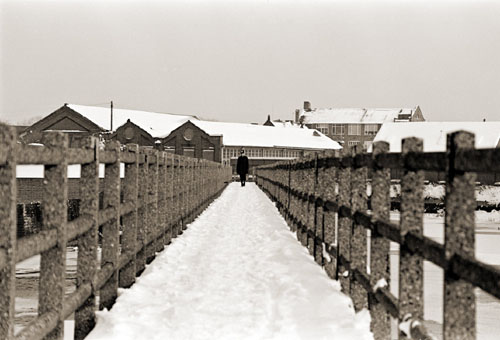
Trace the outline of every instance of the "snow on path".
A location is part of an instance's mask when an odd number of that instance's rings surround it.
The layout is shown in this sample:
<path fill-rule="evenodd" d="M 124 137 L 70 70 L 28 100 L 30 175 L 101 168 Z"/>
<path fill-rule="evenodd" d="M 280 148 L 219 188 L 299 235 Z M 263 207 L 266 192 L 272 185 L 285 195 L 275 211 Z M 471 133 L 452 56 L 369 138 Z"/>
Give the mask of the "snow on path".
<path fill-rule="evenodd" d="M 287 339 L 373 339 L 369 330 L 369 313 L 365 311 L 355 314 L 351 305 L 351 299 L 340 293 L 338 282 L 331 280 L 299 243 L 277 211 L 273 204 L 255 184 L 250 183 L 245 187 L 240 187 L 239 183 L 232 183 L 210 207 L 191 224 L 187 230 L 159 255 L 130 289 L 120 290 L 120 295 L 111 311 L 99 311 L 96 328 L 88 335 L 87 340 L 106 339 Z"/>

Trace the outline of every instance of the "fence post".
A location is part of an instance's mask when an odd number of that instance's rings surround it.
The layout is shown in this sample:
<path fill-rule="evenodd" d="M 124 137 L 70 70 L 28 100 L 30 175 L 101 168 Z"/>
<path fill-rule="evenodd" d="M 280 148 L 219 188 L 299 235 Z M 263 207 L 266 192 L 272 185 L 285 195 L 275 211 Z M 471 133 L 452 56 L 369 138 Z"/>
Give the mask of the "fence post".
<path fill-rule="evenodd" d="M 180 217 L 180 233 L 181 235 L 186 228 L 186 202 L 187 190 L 186 179 L 187 161 L 187 157 L 181 157 L 179 165 L 180 167 L 179 175 L 180 185 L 179 207 Z"/>
<path fill-rule="evenodd" d="M 17 195 L 16 186 L 16 154 L 15 150 L 16 142 L 16 133 L 14 128 L 8 126 L 0 123 L 0 199 L 1 203 L 0 208 L 0 244 L 0 338 L 5 339 L 13 338 L 14 332 L 15 300 L 15 291 L 16 279 L 15 275 L 16 259 L 16 199 Z"/>
<path fill-rule="evenodd" d="M 160 234 L 157 240 L 156 252 L 161 252 L 164 248 L 165 243 L 166 245 L 167 229 L 167 225 L 166 202 L 167 202 L 166 195 L 166 153 L 162 151 L 158 153 L 159 162 L 158 173 L 158 229 Z"/>
<path fill-rule="evenodd" d="M 102 225 L 102 246 L 101 269 L 110 264 L 113 266 L 113 274 L 101 288 L 99 298 L 99 310 L 106 308 L 111 309 L 117 297 L 118 279 L 119 242 L 120 208 L 120 144 L 115 141 L 109 141 L 105 147 L 107 151 L 113 151 L 116 155 L 116 159 L 114 163 L 105 164 L 104 190 L 103 201 L 103 209 L 114 208 L 115 210 L 113 218 Z"/>
<path fill-rule="evenodd" d="M 148 203 L 148 196 L 147 185 L 142 184 L 138 186 L 138 206 L 137 229 L 137 244 L 140 250 L 136 253 L 136 276 L 138 276 L 144 271 L 146 263 L 147 228 Z M 148 158 L 145 152 L 145 147 L 139 147 L 139 179 L 146 180 L 148 176 Z"/>
<path fill-rule="evenodd" d="M 310 174 L 307 173 L 307 169 L 303 169 L 301 163 L 303 163 L 304 159 L 298 161 L 300 169 L 297 171 L 299 180 L 298 185 L 299 190 L 304 194 L 308 194 L 308 187 L 309 183 L 307 182 Z M 299 200 L 298 205 L 298 213 L 297 218 L 304 228 L 308 228 L 308 201 Z M 307 235 L 306 230 L 297 227 L 297 237 L 301 244 L 307 248 Z M 271 170 L 267 168 L 267 178 L 271 177 Z M 269 187 L 271 185 L 268 183 Z"/>
<path fill-rule="evenodd" d="M 121 244 L 122 244 L 122 253 L 127 255 L 132 254 L 130 262 L 125 265 L 121 270 L 119 274 L 119 287 L 127 288 L 134 284 L 135 280 L 136 270 L 137 233 L 138 188 L 139 184 L 139 152 L 138 145 L 134 144 L 126 145 L 126 151 L 135 154 L 135 162 L 125 164 L 125 176 L 123 182 L 123 200 L 127 203 L 133 203 L 134 207 L 130 213 L 122 216 L 122 220 L 123 228 Z"/>
<path fill-rule="evenodd" d="M 328 167 L 324 166 L 319 173 L 319 180 L 321 184 L 319 187 L 321 190 L 321 197 L 325 200 L 335 202 L 337 198 L 336 189 L 337 184 L 336 179 L 336 175 L 337 169 L 333 167 Z M 337 245 L 336 234 L 335 236 L 336 222 L 336 212 L 323 209 L 321 209 L 322 212 L 323 226 L 321 230 L 321 237 L 324 243 L 330 246 Z M 323 258 L 323 262 L 326 272 L 331 279 L 336 279 L 337 267 L 337 259 L 330 256 L 330 262 Z M 327 152 L 325 157 L 330 158 L 335 156 L 335 152 Z"/>
<path fill-rule="evenodd" d="M 180 156 L 176 155 L 172 155 L 174 156 L 173 163 L 173 189 L 172 210 L 173 214 L 172 223 L 173 223 L 172 228 L 173 232 L 171 237 L 176 238 L 180 233 L 180 229 L 179 225 L 181 220 L 180 203 L 181 188 L 180 187 L 181 183 L 180 176 Z"/>
<path fill-rule="evenodd" d="M 193 192 L 194 176 L 194 158 L 190 158 L 188 159 L 187 178 L 187 193 L 186 200 L 187 214 L 186 212 L 187 218 L 187 222 L 188 224 L 192 222 L 193 220 L 193 208 L 192 210 L 194 198 Z"/>
<path fill-rule="evenodd" d="M 337 248 L 338 270 L 339 271 L 338 276 L 340 280 L 342 291 L 347 294 L 350 294 L 351 288 L 351 274 L 348 270 L 345 262 L 349 263 L 351 259 L 351 248 L 352 220 L 348 217 L 341 215 L 339 210 L 338 227 L 338 244 Z M 339 172 L 339 191 L 338 202 L 339 208 L 344 207 L 350 210 L 351 204 L 351 169 L 349 164 L 344 164 L 352 157 L 348 148 L 344 148 L 342 151 L 342 155 L 341 162 L 343 163 Z"/>
<path fill-rule="evenodd" d="M 63 303 L 65 291 L 66 244 L 67 201 L 67 162 L 65 156 L 68 150 L 68 138 L 66 134 L 59 132 L 46 132 L 42 138 L 42 143 L 48 148 L 56 152 L 61 160 L 58 164 L 44 166 L 43 205 L 43 230 L 57 229 L 57 243 L 55 247 L 42 253 L 40 261 L 40 270 L 38 316 L 51 312 L 57 314 L 59 318 L 56 327 L 43 339 L 62 339 L 64 335 L 64 326 Z"/>
<path fill-rule="evenodd" d="M 451 261 L 454 255 L 458 253 L 471 257 L 475 256 L 475 221 L 474 211 L 476 206 L 475 195 L 475 184 L 476 174 L 460 171 L 455 168 L 456 151 L 474 148 L 474 134 L 462 131 L 447 135 L 447 175 L 445 205 L 445 254 L 447 261 Z M 449 271 L 444 270 L 444 299 L 443 304 L 444 310 L 443 339 L 474 339 L 476 335 L 476 305 L 473 285 L 458 278 Z"/>
<path fill-rule="evenodd" d="M 296 167 L 297 161 L 290 161 L 290 180 L 291 184 L 290 186 L 291 190 L 297 190 L 300 185 L 300 180 L 299 171 Z M 300 215 L 300 202 L 298 198 L 290 193 L 290 206 L 289 210 L 294 218 L 298 219 Z M 300 241 L 298 227 L 294 220 L 290 218 L 290 225 L 292 232 L 297 232 L 297 237 Z M 263 170 L 264 177 L 268 176 L 267 175 L 267 171 Z M 266 182 L 264 180 L 263 184 L 264 188 L 266 186 Z"/>
<path fill-rule="evenodd" d="M 196 203 L 196 215 L 200 214 L 202 210 L 201 206 L 203 201 L 203 197 L 201 196 L 202 192 L 202 171 L 201 173 L 202 167 L 202 160 L 198 160 L 196 164 L 196 187 L 195 191 Z"/>
<path fill-rule="evenodd" d="M 293 224 L 291 219 L 290 218 L 290 214 L 292 211 L 293 197 L 291 193 L 292 185 L 293 185 L 292 176 L 292 166 L 291 168 L 292 161 L 287 161 L 287 174 L 288 178 L 287 195 L 287 207 L 288 215 L 286 216 L 286 220 L 288 224 L 291 228 L 293 231 Z"/>
<path fill-rule="evenodd" d="M 170 244 L 171 242 L 173 231 L 173 221 L 174 217 L 173 210 L 174 208 L 172 200 L 173 192 L 173 155 L 167 152 L 166 155 L 166 206 L 165 215 L 167 231 L 165 242 L 166 245 Z"/>
<path fill-rule="evenodd" d="M 323 224 L 323 211 L 322 207 L 318 205 L 316 201 L 312 202 L 313 216 L 314 234 L 315 238 L 313 240 L 313 255 L 317 263 L 322 266 L 323 264 L 323 244 L 324 240 L 323 235 L 324 235 Z M 321 184 L 319 181 L 319 179 L 318 154 L 315 154 L 314 163 L 314 193 L 316 197 L 319 197 L 320 190 Z"/>
<path fill-rule="evenodd" d="M 155 259 L 155 243 L 157 231 L 157 213 L 158 201 L 157 197 L 158 181 L 158 150 L 150 150 L 146 150 L 148 169 L 148 175 L 146 179 L 147 183 L 146 206 L 148 211 L 147 214 L 147 224 L 144 229 L 146 233 L 145 238 L 146 242 L 146 263 L 149 264 Z"/>
<path fill-rule="evenodd" d="M 76 273 L 77 280 L 76 284 L 77 288 L 84 284 L 91 283 L 98 269 L 98 228 L 99 192 L 99 140 L 95 137 L 85 137 L 75 142 L 77 147 L 93 150 L 95 156 L 93 161 L 81 165 L 80 188 L 80 216 L 90 216 L 94 225 L 83 235 L 78 238 L 77 275 Z M 75 322 L 74 339 L 79 340 L 84 339 L 94 327 L 96 322 L 95 316 L 96 300 L 95 292 L 93 290 L 90 296 L 86 300 L 75 312 Z"/>
<path fill-rule="evenodd" d="M 356 211 L 366 213 L 367 209 L 367 166 L 357 164 L 357 160 L 361 157 L 363 152 L 362 145 L 358 144 L 354 149 L 353 157 L 354 163 L 354 168 L 351 177 L 351 207 L 353 215 Z M 351 241 L 351 263 L 352 269 L 364 274 L 367 266 L 367 232 L 363 225 L 353 222 L 353 231 Z M 354 278 L 351 287 L 351 295 L 355 310 L 359 311 L 368 306 L 368 295 L 364 287 Z"/>
<path fill-rule="evenodd" d="M 375 142 L 373 145 L 373 152 L 374 168 L 372 176 L 371 189 L 371 202 L 372 218 L 378 221 L 389 222 L 390 216 L 390 170 L 379 166 L 376 161 L 378 155 L 386 154 L 389 150 L 389 144 L 386 142 Z M 373 232 L 371 234 L 370 269 L 370 281 L 372 288 L 381 280 L 385 280 L 387 289 L 389 289 L 390 277 L 389 263 L 390 241 Z M 384 307 L 372 296 L 370 300 L 371 324 L 371 330 L 376 340 L 389 339 L 391 334 L 390 315 Z"/>
<path fill-rule="evenodd" d="M 412 319 L 423 320 L 423 259 L 418 254 L 414 254 L 408 250 L 405 246 L 400 246 L 400 253 L 399 276 L 399 322 L 401 323 L 406 316 L 411 316 Z M 418 235 L 423 235 L 423 212 L 424 208 L 423 187 L 424 183 L 423 170 L 416 171 L 405 167 L 403 175 L 401 179 L 401 201 L 400 234 L 403 241 L 406 233 L 412 232 Z M 423 152 L 423 140 L 415 138 L 407 138 L 402 140 L 402 153 L 403 157 L 411 152 Z M 399 339 L 403 339 L 407 336 L 399 332 Z"/>

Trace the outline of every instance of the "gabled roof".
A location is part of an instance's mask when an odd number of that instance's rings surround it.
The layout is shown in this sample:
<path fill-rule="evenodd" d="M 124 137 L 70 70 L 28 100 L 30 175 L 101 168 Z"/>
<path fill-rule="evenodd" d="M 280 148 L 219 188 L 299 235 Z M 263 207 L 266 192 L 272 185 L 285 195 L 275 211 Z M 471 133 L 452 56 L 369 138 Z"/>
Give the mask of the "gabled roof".
<path fill-rule="evenodd" d="M 190 122 L 209 135 L 214 136 L 222 136 L 223 146 L 268 147 L 277 147 L 305 149 L 341 149 L 341 145 L 326 136 L 313 129 L 277 128 L 270 126 L 236 123 L 217 122 L 196 120 Z"/>
<path fill-rule="evenodd" d="M 162 137 L 167 135 L 173 130 L 188 120 L 198 120 L 196 116 L 152 112 L 113 108 L 113 130 L 115 130 L 129 120 L 147 132 L 154 137 Z M 111 123 L 110 108 L 69 104 L 66 106 L 78 113 L 100 127 L 105 130 L 111 130 Z"/>
<path fill-rule="evenodd" d="M 387 122 L 402 121 L 409 121 L 417 109 L 418 107 L 414 108 L 323 108 L 313 109 L 309 111 L 300 110 L 299 116 L 303 119 L 303 124 L 317 124 L 324 123 L 347 124 L 365 123 L 366 124 L 382 124 Z"/>
<path fill-rule="evenodd" d="M 413 137 L 422 138 L 425 152 L 441 152 L 446 150 L 447 134 L 451 132 L 462 130 L 468 131 L 475 134 L 475 144 L 476 148 L 493 148 L 500 147 L 500 122 L 413 122 L 409 123 L 385 123 L 378 132 L 373 141 L 387 141 L 390 145 L 390 152 L 401 152 L 401 142 L 403 138 Z"/>

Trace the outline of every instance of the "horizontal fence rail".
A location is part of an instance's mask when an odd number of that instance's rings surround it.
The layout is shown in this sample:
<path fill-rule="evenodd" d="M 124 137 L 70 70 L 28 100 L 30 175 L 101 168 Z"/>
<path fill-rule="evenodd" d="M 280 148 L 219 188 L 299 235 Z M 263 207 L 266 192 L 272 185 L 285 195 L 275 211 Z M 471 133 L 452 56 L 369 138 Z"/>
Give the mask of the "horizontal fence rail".
<path fill-rule="evenodd" d="M 69 148 L 67 135 L 59 132 L 47 132 L 43 137 L 42 146 L 21 145 L 13 128 L 0 124 L 0 339 L 63 339 L 64 319 L 74 313 L 75 322 L 74 339 L 82 339 L 94 328 L 97 297 L 99 301 L 98 309 L 111 308 L 116 300 L 118 287 L 130 287 L 155 256 L 187 227 L 222 191 L 231 179 L 231 168 L 214 162 L 180 156 L 147 148 L 110 142 L 103 147 L 95 137 L 84 137 Z M 42 204 L 43 224 L 41 232 L 17 239 L 16 231 L 16 168 L 18 164 L 44 164 L 43 197 Z M 41 255 L 38 310 L 38 316 L 18 333 L 14 334 L 16 263 L 35 255 Z M 68 222 L 68 189 L 67 168 L 69 164 L 81 164 L 79 217 Z M 78 249 L 77 257 L 76 290 L 65 297 L 66 244 L 71 241 L 76 242 Z M 99 163 L 105 164 L 102 209 L 99 208 Z M 124 178 L 120 178 L 120 163 L 125 167 Z M 99 243 L 101 250 L 100 261 L 98 254 Z"/>
<path fill-rule="evenodd" d="M 429 261 L 444 269 L 444 282 L 443 339 L 474 339 L 476 335 L 474 287 L 479 287 L 500 300 L 500 270 L 475 259 L 474 212 L 476 207 L 475 194 L 475 172 L 487 173 L 500 170 L 500 149 L 474 150 L 474 134 L 460 131 L 448 135 L 446 153 L 423 153 L 423 140 L 412 138 L 403 140 L 401 153 L 388 153 L 389 145 L 385 142 L 375 142 L 373 154 L 361 153 L 359 149 L 350 150 L 258 167 L 255 171 L 257 184 L 270 196 L 299 240 L 325 269 L 329 276 L 340 281 L 343 292 L 351 296 L 356 311 L 369 307 L 371 315 L 371 329 L 376 339 L 390 339 L 390 316 L 399 320 L 399 338 L 433 339 L 423 325 L 423 260 Z M 423 170 L 446 171 L 445 228 L 444 245 L 423 236 L 424 188 Z M 390 169 L 402 169 L 404 174 L 401 179 L 401 208 L 399 226 L 390 222 Z M 399 269 L 399 294 L 397 299 L 390 291 L 389 251 L 391 241 L 400 244 Z M 372 197 L 367 197 L 367 172 L 371 170 Z M 367 229 L 371 233 L 369 257 L 367 246 Z M 368 211 L 369 200 L 372 207 Z"/>

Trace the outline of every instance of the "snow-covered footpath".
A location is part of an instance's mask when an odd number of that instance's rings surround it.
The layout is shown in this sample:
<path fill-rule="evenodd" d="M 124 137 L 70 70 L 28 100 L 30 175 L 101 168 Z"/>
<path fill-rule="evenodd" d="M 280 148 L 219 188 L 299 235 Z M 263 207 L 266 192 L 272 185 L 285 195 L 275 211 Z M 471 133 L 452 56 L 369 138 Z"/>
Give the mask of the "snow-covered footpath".
<path fill-rule="evenodd" d="M 149 265 L 136 284 L 129 289 L 121 290 L 119 298 L 111 311 L 99 311 L 97 326 L 88 336 L 87 340 L 106 339 L 274 339 L 373 339 L 369 329 L 369 313 L 365 311 L 355 314 L 351 305 L 351 300 L 340 292 L 338 282 L 331 280 L 297 241 L 271 201 L 252 182 L 241 188 L 238 183 L 232 183 L 214 203 L 178 238 Z"/>

